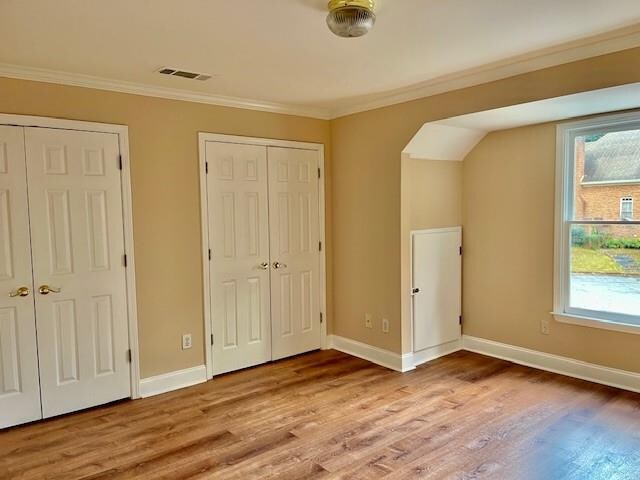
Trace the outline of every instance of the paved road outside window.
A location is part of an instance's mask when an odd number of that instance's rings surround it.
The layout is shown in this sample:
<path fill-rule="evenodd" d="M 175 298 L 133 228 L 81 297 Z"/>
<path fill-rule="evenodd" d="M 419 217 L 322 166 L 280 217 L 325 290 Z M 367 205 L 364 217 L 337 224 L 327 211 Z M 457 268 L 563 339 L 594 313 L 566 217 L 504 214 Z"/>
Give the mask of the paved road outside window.
<path fill-rule="evenodd" d="M 576 308 L 580 308 L 599 311 L 605 311 L 633 315 L 640 315 L 640 276 L 596 275 L 572 274 L 571 279 L 571 305 Z"/>

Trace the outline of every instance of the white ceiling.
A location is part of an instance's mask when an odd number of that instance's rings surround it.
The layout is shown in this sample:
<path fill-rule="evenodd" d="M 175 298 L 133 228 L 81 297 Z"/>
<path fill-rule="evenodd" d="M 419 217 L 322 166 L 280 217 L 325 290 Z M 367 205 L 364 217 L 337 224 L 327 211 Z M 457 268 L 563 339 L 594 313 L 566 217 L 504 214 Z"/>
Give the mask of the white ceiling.
<path fill-rule="evenodd" d="M 341 39 L 333 36 L 325 26 L 326 0 L 55 0 L 1 0 L 0 5 L 0 63 L 45 69 L 210 95 L 226 96 L 335 112 L 375 99 L 377 95 L 474 69 L 515 57 L 640 23 L 640 1 L 631 0 L 385 0 L 379 9 L 377 25 L 368 36 L 358 39 Z M 212 80 L 201 82 L 157 75 L 154 71 L 163 66 L 171 66 L 216 75 Z"/>

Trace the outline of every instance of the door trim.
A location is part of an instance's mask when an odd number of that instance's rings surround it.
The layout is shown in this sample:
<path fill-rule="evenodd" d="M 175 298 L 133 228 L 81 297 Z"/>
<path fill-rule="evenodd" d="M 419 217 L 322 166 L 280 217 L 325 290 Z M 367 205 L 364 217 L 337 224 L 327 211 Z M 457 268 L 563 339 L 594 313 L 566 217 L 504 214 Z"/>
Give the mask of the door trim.
<path fill-rule="evenodd" d="M 134 238 L 133 231 L 132 197 L 128 132 L 128 126 L 80 121 L 45 117 L 5 114 L 0 114 L 0 125 L 7 125 L 23 127 L 36 127 L 54 129 L 117 134 L 122 164 L 121 176 L 122 182 L 122 197 L 124 237 L 125 250 L 127 255 L 126 282 L 128 321 L 129 345 L 131 351 L 131 398 L 135 399 L 140 398 L 140 377 L 137 306 L 135 272 Z"/>
<path fill-rule="evenodd" d="M 208 221 L 209 217 L 207 207 L 206 148 L 206 142 L 213 142 L 288 148 L 315 151 L 317 151 L 320 171 L 319 188 L 319 230 L 322 247 L 320 254 L 320 307 L 323 320 L 321 327 L 321 349 L 327 349 L 327 327 L 328 323 L 326 285 L 326 239 L 325 184 L 324 144 L 228 135 L 203 132 L 199 132 L 198 137 L 199 149 L 200 195 L 203 279 L 204 323 L 204 340 L 207 374 L 208 379 L 213 378 L 212 346 L 210 341 L 211 335 L 211 301 L 209 276 L 210 272 L 209 251 Z"/>

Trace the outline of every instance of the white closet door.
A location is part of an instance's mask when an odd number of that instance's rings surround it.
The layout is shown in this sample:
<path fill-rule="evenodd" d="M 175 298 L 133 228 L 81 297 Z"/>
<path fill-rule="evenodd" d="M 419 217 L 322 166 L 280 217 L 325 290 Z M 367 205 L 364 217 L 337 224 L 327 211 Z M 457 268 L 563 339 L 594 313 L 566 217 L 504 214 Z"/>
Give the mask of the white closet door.
<path fill-rule="evenodd" d="M 130 396 L 130 368 L 127 355 L 129 349 L 125 270 L 123 259 L 124 243 L 121 183 L 118 137 L 113 134 L 38 128 L 25 128 L 26 152 L 32 239 L 33 267 L 43 416 L 47 417 L 101 404 Z"/>
<path fill-rule="evenodd" d="M 271 262 L 272 356 L 274 360 L 321 348 L 319 293 L 320 289 L 319 219 L 318 188 L 318 152 L 290 148 L 268 147 L 269 167 L 269 205 Z"/>
<path fill-rule="evenodd" d="M 461 259 L 460 250 L 462 238 L 461 228 L 452 228 L 414 233 L 412 253 L 413 263 L 413 282 L 414 294 L 413 298 L 414 348 L 416 352 L 460 339 L 461 335 L 460 317 L 461 313 Z"/>
<path fill-rule="evenodd" d="M 219 374 L 271 361 L 269 281 L 268 191 L 266 147 L 212 142 L 206 142 L 206 158 L 208 165 L 208 195 L 209 239 L 212 256 L 211 260 L 210 277 L 213 344 L 213 374 Z"/>
<path fill-rule="evenodd" d="M 0 126 L 0 429 L 41 418 L 33 292 L 26 175 L 24 144 L 24 129 L 20 127 Z M 22 290 L 23 296 L 15 294 L 21 287 L 29 290 Z"/>

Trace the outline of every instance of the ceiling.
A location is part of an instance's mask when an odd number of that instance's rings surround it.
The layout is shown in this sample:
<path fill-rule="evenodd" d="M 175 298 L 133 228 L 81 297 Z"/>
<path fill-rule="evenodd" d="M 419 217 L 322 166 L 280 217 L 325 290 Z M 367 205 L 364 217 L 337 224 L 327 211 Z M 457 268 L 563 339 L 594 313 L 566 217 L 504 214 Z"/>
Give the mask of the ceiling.
<path fill-rule="evenodd" d="M 108 0 L 2 0 L 0 7 L 0 63 L 70 73 L 206 95 L 247 99 L 259 103 L 290 106 L 335 116 L 411 86 L 431 82 L 521 56 L 640 23 L 640 2 L 633 0 L 384 0 L 379 7 L 377 25 L 369 35 L 359 39 L 343 39 L 333 36 L 325 26 L 326 0 Z M 215 75 L 205 82 L 162 76 L 154 72 L 164 65 Z"/>
<path fill-rule="evenodd" d="M 640 107 L 640 82 L 574 94 L 453 117 L 424 124 L 405 148 L 403 152 L 412 158 L 449 161 L 463 161 L 467 155 L 489 132 L 520 127 L 605 113 L 636 109 Z"/>

